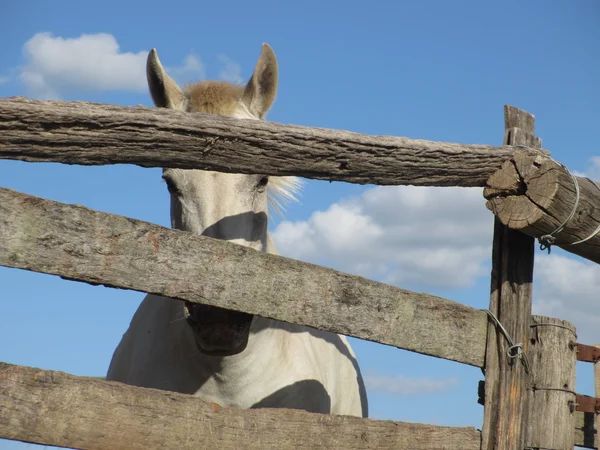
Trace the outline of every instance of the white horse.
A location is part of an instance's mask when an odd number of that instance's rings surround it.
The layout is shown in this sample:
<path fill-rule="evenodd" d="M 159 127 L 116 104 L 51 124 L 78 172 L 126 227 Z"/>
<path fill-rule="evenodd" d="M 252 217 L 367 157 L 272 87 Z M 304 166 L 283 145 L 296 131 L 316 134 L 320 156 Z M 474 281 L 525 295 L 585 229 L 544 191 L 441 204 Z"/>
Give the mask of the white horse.
<path fill-rule="evenodd" d="M 128 329 L 114 353 L 106 379 L 134 385 L 193 394 L 207 401 L 240 408 L 280 407 L 300 409 L 315 412 L 367 417 L 368 411 L 365 387 L 354 353 L 344 336 L 210 306 L 189 303 L 148 294 L 136 312 Z M 240 244 L 265 252 L 276 253 L 267 232 L 268 204 L 279 206 L 279 200 L 294 198 L 300 181 L 293 177 L 271 177 L 256 175 L 231 174 L 197 170 L 163 169 L 163 176 L 171 195 L 171 220 L 174 228 Z M 251 79 L 244 88 L 224 82 L 205 81 L 180 89 L 164 70 L 154 49 L 148 54 L 147 75 L 150 92 L 156 106 L 186 111 L 216 114 L 238 118 L 262 120 L 277 96 L 278 68 L 275 54 L 269 45 L 263 44 L 262 51 Z"/>

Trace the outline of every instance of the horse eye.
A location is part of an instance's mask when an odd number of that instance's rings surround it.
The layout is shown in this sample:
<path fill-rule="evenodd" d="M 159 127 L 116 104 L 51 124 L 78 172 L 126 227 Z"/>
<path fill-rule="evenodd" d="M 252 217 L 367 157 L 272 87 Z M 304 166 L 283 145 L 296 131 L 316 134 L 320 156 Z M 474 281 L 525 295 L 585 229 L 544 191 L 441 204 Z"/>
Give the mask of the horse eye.
<path fill-rule="evenodd" d="M 259 188 L 260 187 L 264 187 L 268 184 L 268 180 L 269 180 L 268 176 L 265 176 L 261 177 L 258 183 Z"/>
<path fill-rule="evenodd" d="M 167 188 L 170 194 L 178 194 L 179 192 L 175 184 L 169 177 L 165 176 L 163 176 L 163 180 L 164 180 L 167 186 Z"/>

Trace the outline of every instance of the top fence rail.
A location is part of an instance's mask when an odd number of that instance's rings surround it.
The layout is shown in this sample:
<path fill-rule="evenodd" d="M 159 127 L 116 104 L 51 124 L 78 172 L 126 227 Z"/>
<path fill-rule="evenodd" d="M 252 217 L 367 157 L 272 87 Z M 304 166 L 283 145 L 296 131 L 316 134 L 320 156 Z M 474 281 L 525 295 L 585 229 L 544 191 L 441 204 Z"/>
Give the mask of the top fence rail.
<path fill-rule="evenodd" d="M 183 113 L 171 110 L 140 107 L 128 107 L 82 102 L 37 101 L 21 97 L 0 98 L 0 158 L 36 162 L 55 162 L 84 165 L 133 164 L 145 167 L 172 167 L 236 173 L 252 173 L 279 176 L 294 175 L 308 178 L 361 184 L 484 187 L 489 176 L 518 150 L 534 155 L 547 154 L 539 149 L 516 146 L 495 146 L 436 142 L 398 137 L 365 135 L 346 131 L 277 124 L 268 122 L 225 118 L 211 115 Z"/>

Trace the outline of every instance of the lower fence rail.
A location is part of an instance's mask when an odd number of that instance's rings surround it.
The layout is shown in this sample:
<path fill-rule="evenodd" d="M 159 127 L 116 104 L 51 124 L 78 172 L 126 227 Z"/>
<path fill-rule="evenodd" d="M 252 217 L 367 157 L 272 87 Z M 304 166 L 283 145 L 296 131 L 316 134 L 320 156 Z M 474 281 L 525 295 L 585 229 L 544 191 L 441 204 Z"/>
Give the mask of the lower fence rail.
<path fill-rule="evenodd" d="M 125 449 L 129 450 L 163 448 L 191 449 L 206 448 L 233 449 L 343 449 L 480 450 L 481 432 L 473 428 L 447 427 L 311 413 L 287 409 L 264 409 L 244 410 L 222 407 L 190 395 L 137 387 L 91 378 L 75 376 L 60 372 L 0 363 L 0 437 L 34 443 L 83 449 Z"/>

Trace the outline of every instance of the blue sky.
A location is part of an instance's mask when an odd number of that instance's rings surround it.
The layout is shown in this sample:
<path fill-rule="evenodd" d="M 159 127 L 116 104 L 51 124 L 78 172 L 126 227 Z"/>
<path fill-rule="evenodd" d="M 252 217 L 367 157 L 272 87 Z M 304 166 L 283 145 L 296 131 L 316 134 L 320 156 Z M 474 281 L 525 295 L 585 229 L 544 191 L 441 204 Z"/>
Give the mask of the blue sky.
<path fill-rule="evenodd" d="M 22 0 L 2 2 L 0 18 L 0 95 L 152 106 L 139 65 L 149 48 L 157 47 L 162 61 L 181 84 L 204 77 L 248 80 L 264 41 L 270 43 L 277 55 L 280 69 L 279 92 L 268 121 L 351 130 L 364 133 L 467 143 L 501 144 L 503 134 L 503 104 L 511 104 L 536 114 L 537 133 L 553 156 L 572 169 L 600 181 L 600 152 L 596 135 L 600 121 L 600 4 L 596 0 L 505 2 L 447 1 L 395 2 L 174 2 L 164 3 L 142 2 L 38 2 Z M 426 291 L 483 309 L 488 306 L 492 216 L 485 208 L 480 190 L 366 186 L 308 181 L 298 204 L 289 205 L 286 216 L 270 225 L 282 254 L 417 290 Z M 0 267 L 3 296 L 0 306 L 0 360 L 83 375 L 104 375 L 113 352 L 143 294 L 73 283 L 54 277 Z M 434 424 L 481 426 L 483 408 L 475 402 L 481 370 L 352 339 L 363 373 L 368 377 L 371 417 Z M 0 161 L 0 185 L 47 198 L 169 225 L 167 190 L 160 179 L 160 170 L 128 166 L 85 167 Z M 534 312 L 572 320 L 585 344 L 600 342 L 600 308 L 593 294 L 600 285 L 600 273 L 595 266 L 557 250 L 537 254 Z M 592 395 L 591 367 L 580 366 L 577 389 Z M 20 448 L 24 445 L 0 440 L 0 449 Z"/>

